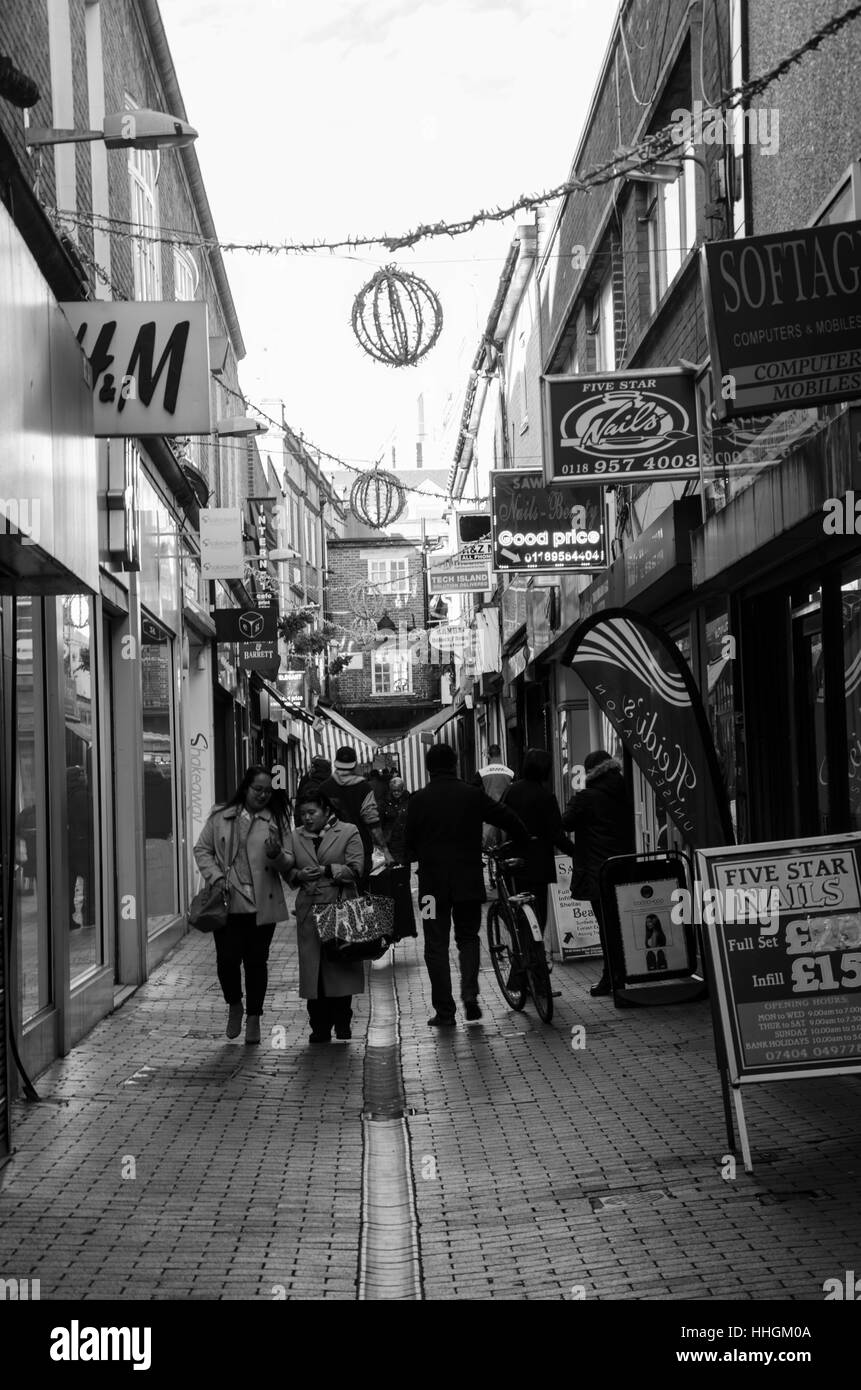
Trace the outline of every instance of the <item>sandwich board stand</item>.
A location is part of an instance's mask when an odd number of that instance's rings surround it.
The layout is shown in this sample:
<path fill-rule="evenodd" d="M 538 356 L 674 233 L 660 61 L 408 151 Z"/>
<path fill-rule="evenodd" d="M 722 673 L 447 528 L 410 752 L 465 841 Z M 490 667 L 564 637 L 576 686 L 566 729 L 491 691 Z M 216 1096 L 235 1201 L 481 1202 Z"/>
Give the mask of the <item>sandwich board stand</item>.
<path fill-rule="evenodd" d="M 641 1006 L 687 1002 L 705 995 L 704 981 L 694 975 L 696 965 L 696 938 L 693 926 L 672 921 L 679 890 L 689 893 L 689 868 L 687 859 L 676 851 L 619 856 L 606 860 L 599 871 L 599 889 L 603 920 L 608 971 L 616 1007 Z"/>
<path fill-rule="evenodd" d="M 714 1015 L 721 1036 L 745 1170 L 753 1172 L 751 1149 L 745 1120 L 742 1087 L 755 1083 L 861 1073 L 861 832 L 808 839 L 727 846 L 697 851 L 703 890 L 699 911 L 704 927 Z"/>

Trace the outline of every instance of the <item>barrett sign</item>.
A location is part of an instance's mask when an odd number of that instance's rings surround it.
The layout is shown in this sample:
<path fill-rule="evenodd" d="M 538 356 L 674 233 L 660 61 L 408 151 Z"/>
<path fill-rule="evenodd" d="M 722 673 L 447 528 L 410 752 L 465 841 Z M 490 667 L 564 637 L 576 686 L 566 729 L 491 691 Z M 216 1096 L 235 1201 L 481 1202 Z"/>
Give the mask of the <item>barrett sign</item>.
<path fill-rule="evenodd" d="M 549 488 L 539 470 L 492 470 L 490 474 L 493 545 L 492 567 L 495 571 L 530 573 L 600 570 L 607 567 L 607 549 L 603 489 L 599 487 L 570 486 Z"/>
<path fill-rule="evenodd" d="M 723 416 L 782 411 L 798 406 L 841 401 L 861 396 L 861 222 L 843 222 L 779 234 L 706 244 L 702 262 L 716 409 Z"/>
<path fill-rule="evenodd" d="M 644 372 L 544 377 L 548 436 L 544 467 L 548 484 L 642 480 L 699 478 L 699 455 L 694 377 L 690 372 L 657 369 Z"/>
<path fill-rule="evenodd" d="M 202 302 L 140 302 L 84 301 L 62 303 L 62 308 L 91 367 L 93 386 L 94 435 L 98 436 L 188 435 L 211 432 L 207 305 Z"/>

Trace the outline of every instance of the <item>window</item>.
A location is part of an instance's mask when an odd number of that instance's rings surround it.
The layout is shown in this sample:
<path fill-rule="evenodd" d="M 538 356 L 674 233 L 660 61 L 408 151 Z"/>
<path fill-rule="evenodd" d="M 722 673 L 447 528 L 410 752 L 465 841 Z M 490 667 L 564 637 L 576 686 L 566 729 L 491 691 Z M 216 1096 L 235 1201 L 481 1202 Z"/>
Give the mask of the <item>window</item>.
<path fill-rule="evenodd" d="M 647 213 L 648 248 L 650 272 L 650 308 L 653 313 L 681 268 L 683 262 L 695 243 L 696 232 L 695 169 L 691 159 L 685 159 L 681 173 L 675 181 L 659 185 Z M 687 153 L 693 150 L 689 145 Z"/>
<path fill-rule="evenodd" d="M 72 984 L 103 961 L 98 843 L 99 839 L 96 814 L 98 781 L 93 700 L 94 690 L 95 654 L 93 643 L 92 600 L 89 596 L 72 595 L 58 601 L 62 635 L 62 689 L 65 727 L 66 837 L 68 861 L 69 971 Z"/>
<path fill-rule="evenodd" d="M 608 275 L 601 287 L 595 302 L 597 322 L 595 326 L 596 340 L 596 370 L 611 372 L 616 370 L 614 312 L 614 303 L 612 275 Z"/>
<path fill-rule="evenodd" d="M 160 162 L 158 151 L 131 148 L 128 152 L 128 161 L 130 188 L 131 222 L 142 230 L 157 233 L 159 229 L 157 183 Z M 135 299 L 151 301 L 161 299 L 161 247 L 156 241 L 135 239 L 131 241 Z M 134 111 L 136 107 L 130 98 L 126 98 L 126 110 Z"/>
<path fill-rule="evenodd" d="M 174 298 L 178 301 L 190 301 L 195 299 L 199 278 L 199 274 L 196 262 L 190 251 L 176 247 L 173 254 L 174 276 Z"/>
<path fill-rule="evenodd" d="M 410 652 L 393 651 L 378 651 L 373 654 L 372 669 L 372 695 L 388 695 L 412 693 L 412 662 Z"/>
<path fill-rule="evenodd" d="M 145 859 L 148 935 L 152 934 L 174 918 L 179 909 L 176 841 L 174 819 L 174 677 L 173 644 L 169 632 L 144 613 L 141 624 L 141 650 L 143 729 Z"/>
<path fill-rule="evenodd" d="M 368 575 L 370 584 L 378 586 L 385 606 L 405 607 L 410 597 L 409 558 L 393 558 L 387 557 L 382 559 L 373 559 L 368 561 Z"/>

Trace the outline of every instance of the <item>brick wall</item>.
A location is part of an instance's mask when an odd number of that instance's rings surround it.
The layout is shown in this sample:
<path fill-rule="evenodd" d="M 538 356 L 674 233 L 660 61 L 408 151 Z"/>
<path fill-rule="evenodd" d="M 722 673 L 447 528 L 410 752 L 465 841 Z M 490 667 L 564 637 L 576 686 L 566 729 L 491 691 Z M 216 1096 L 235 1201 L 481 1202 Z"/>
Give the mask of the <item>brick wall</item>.
<path fill-rule="evenodd" d="M 382 559 L 387 553 L 401 556 L 408 551 L 411 594 L 402 607 L 392 602 L 386 609 L 396 626 L 402 622 L 419 630 L 425 627 L 423 556 L 419 548 L 394 539 L 389 541 L 330 541 L 328 548 L 328 579 L 326 603 L 327 614 L 334 623 L 349 627 L 356 616 L 349 591 L 356 585 L 367 584 L 369 575 L 368 562 L 362 555 L 367 551 Z M 332 698 L 345 709 L 357 704 L 378 702 L 394 711 L 439 698 L 439 667 L 416 660 L 413 664 L 413 691 L 411 695 L 374 696 L 372 689 L 371 653 L 364 651 L 362 672 L 346 671 L 332 681 Z M 392 724 L 397 723 L 397 715 L 393 713 Z"/>

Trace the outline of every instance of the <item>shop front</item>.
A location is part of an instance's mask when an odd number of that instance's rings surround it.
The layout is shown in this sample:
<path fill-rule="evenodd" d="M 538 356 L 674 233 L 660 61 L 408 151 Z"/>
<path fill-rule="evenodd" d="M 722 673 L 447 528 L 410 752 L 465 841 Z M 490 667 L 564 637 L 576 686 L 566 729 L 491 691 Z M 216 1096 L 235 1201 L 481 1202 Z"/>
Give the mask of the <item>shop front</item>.
<path fill-rule="evenodd" d="M 9 1144 L 8 1100 L 18 1084 L 10 1053 L 16 1050 L 28 1075 L 35 1075 L 69 1047 L 112 991 L 109 933 L 111 917 L 101 855 L 99 730 L 103 715 L 97 676 L 102 641 L 96 597 L 99 592 L 96 458 L 91 397 L 78 344 L 36 263 L 4 207 L 0 206 L 0 377 L 4 384 L 0 406 L 0 434 L 4 447 L 0 512 L 0 877 L 3 948 L 0 991 L 0 1157 Z"/>

